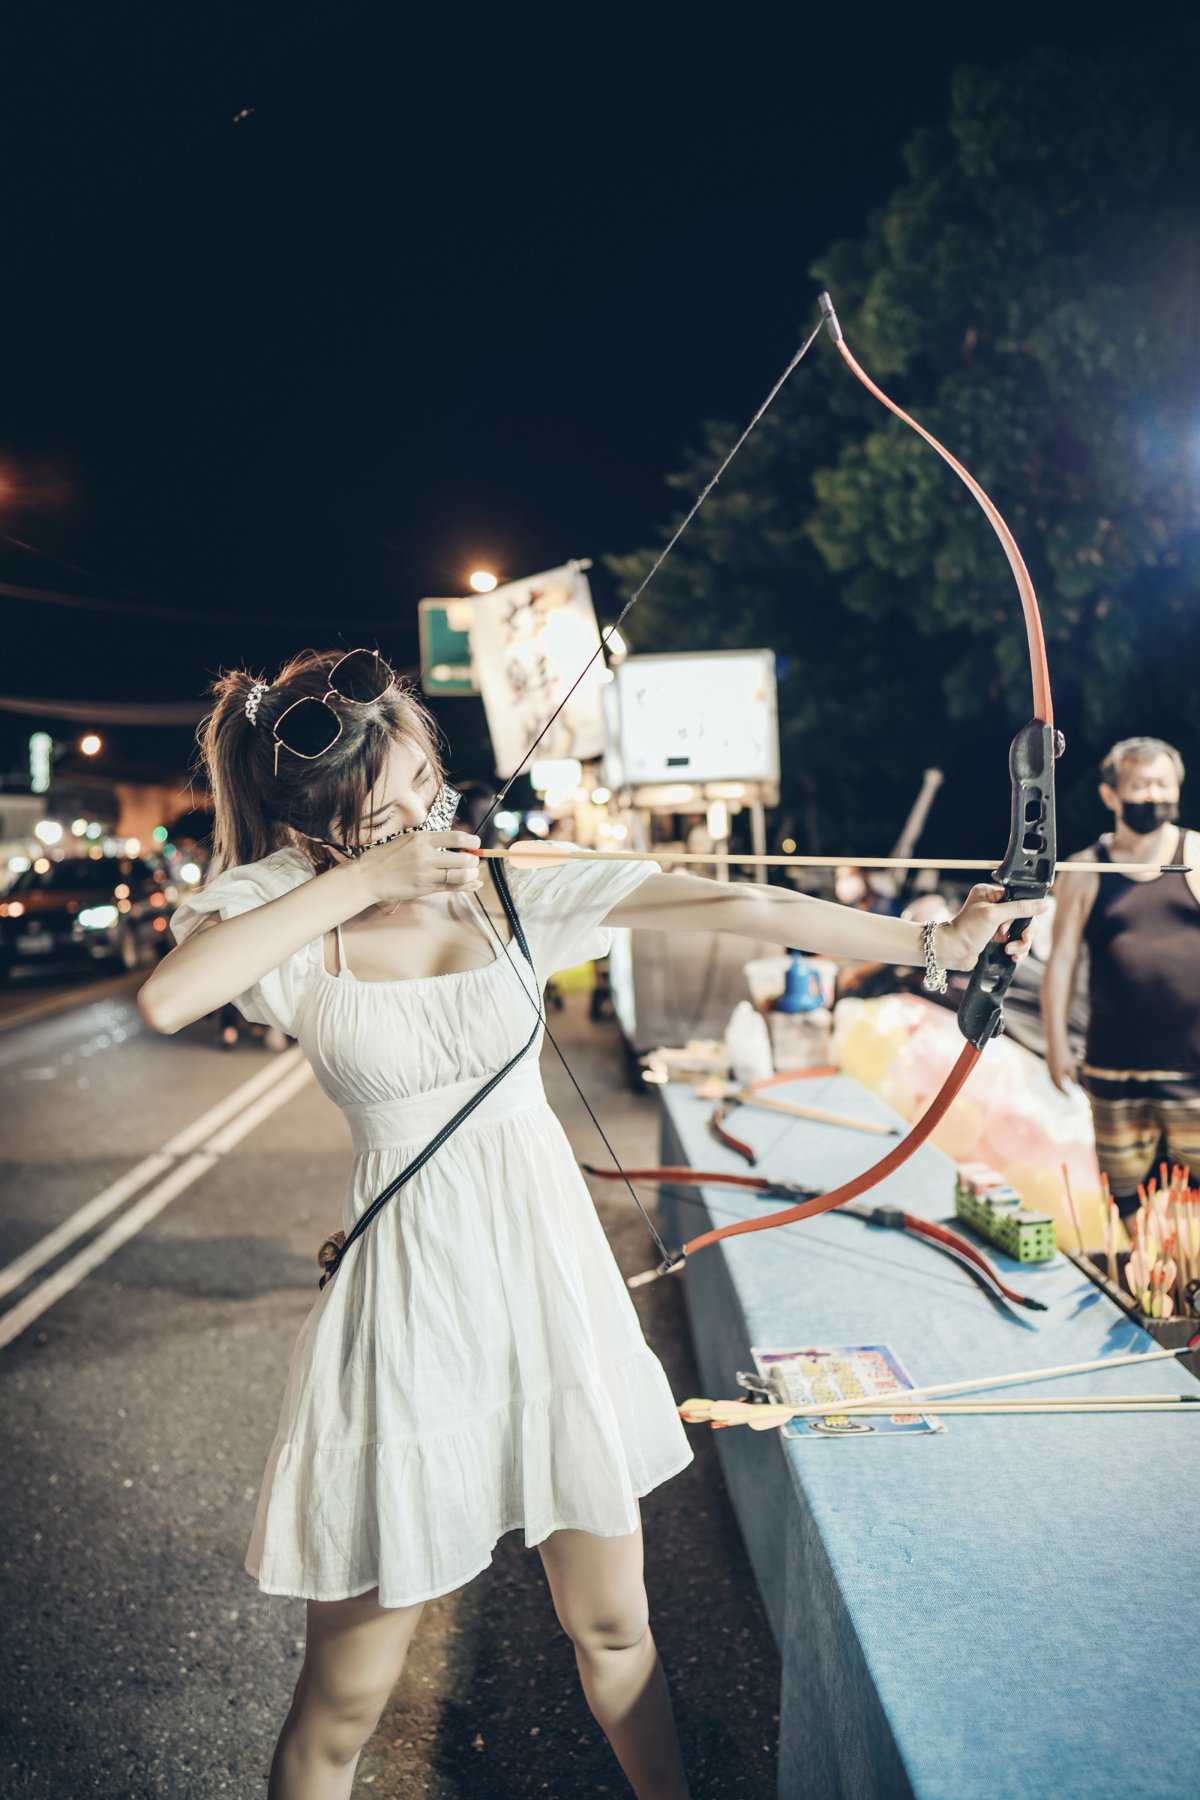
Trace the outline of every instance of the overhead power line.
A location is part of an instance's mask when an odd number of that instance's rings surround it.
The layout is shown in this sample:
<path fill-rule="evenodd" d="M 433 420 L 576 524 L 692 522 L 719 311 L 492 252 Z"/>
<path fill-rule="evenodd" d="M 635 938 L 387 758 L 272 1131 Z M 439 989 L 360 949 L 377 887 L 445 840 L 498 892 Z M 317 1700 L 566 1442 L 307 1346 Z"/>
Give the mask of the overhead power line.
<path fill-rule="evenodd" d="M 7 696 L 0 695 L 0 711 L 39 717 L 47 717 L 93 724 L 122 725 L 186 725 L 198 722 L 211 708 L 211 701 L 199 700 L 154 702 L 120 701 Z"/>
<path fill-rule="evenodd" d="M 41 604 L 111 613 L 211 624 L 230 624 L 278 631 L 282 629 L 329 633 L 349 627 L 396 631 L 402 622 L 397 615 L 387 619 L 330 614 L 320 619 L 301 617 L 291 614 L 272 617 L 208 610 L 162 607 L 157 605 L 80 595 L 0 581 L 0 595 Z"/>

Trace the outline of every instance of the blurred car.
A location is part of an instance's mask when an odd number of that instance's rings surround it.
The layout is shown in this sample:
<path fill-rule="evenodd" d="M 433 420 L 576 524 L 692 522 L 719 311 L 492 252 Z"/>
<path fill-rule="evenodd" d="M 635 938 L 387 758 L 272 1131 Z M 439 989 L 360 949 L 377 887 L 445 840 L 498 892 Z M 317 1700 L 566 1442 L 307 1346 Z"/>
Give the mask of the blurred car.
<path fill-rule="evenodd" d="M 72 969 L 133 970 L 154 962 L 172 947 L 167 919 L 181 897 L 165 865 L 152 859 L 112 855 L 99 857 L 67 856 L 58 861 L 43 857 L 16 875 L 0 900 L 0 980 L 26 969 Z"/>

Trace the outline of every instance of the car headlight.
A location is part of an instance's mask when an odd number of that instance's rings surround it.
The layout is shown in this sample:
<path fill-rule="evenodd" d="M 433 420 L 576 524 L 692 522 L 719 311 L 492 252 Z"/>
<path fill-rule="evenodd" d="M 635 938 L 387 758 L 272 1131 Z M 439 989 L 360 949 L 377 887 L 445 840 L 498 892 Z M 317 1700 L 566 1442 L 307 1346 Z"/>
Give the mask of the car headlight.
<path fill-rule="evenodd" d="M 101 929 L 110 928 L 117 923 L 119 916 L 118 908 L 114 905 L 108 904 L 82 909 L 77 916 L 78 925 L 86 929 Z"/>

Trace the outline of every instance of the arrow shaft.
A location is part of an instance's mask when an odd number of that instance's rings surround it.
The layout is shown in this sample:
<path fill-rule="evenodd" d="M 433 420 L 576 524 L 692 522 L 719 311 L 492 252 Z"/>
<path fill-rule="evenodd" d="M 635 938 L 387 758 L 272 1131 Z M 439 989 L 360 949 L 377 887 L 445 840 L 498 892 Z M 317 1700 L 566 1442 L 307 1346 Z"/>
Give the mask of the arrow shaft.
<path fill-rule="evenodd" d="M 1173 1360 L 1180 1352 L 1174 1349 L 1157 1349 L 1146 1352 L 1127 1353 L 1072 1364 L 1013 1372 L 1000 1375 L 920 1387 L 903 1391 L 903 1404 L 943 1396 L 977 1393 L 991 1389 L 1146 1362 Z M 867 1396 L 862 1399 L 846 1399 L 835 1402 L 838 1412 L 852 1412 L 879 1401 L 879 1396 Z M 798 1409 L 798 1416 L 815 1416 L 830 1409 L 817 1404 Z"/>
<path fill-rule="evenodd" d="M 582 850 L 573 847 L 559 856 L 549 843 L 544 852 L 546 865 L 560 861 L 652 862 L 656 863 L 813 868 L 852 867 L 870 869 L 995 871 L 996 860 L 974 859 L 865 857 L 855 854 L 839 856 L 824 855 L 740 854 L 667 851 L 638 852 Z M 1082 861 L 1058 864 L 1054 878 L 1067 874 L 1133 874 L 1190 872 L 1187 865 Z M 538 867 L 540 859 L 537 850 L 491 848 L 464 852 L 482 858 L 505 859 Z"/>
<path fill-rule="evenodd" d="M 834 1111 L 745 1092 L 732 1096 L 736 1104 L 847 1128 L 867 1134 L 888 1137 L 898 1135 L 898 1128 L 873 1121 L 859 1119 Z"/>

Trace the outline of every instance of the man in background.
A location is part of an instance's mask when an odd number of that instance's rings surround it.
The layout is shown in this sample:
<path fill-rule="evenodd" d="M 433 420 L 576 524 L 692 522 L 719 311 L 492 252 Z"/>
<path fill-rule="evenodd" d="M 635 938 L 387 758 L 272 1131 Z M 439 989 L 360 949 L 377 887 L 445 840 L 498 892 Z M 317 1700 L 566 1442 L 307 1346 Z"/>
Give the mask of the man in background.
<path fill-rule="evenodd" d="M 1053 943 L 1041 989 L 1047 1066 L 1060 1091 L 1080 1076 L 1091 1105 L 1099 1163 L 1123 1215 L 1136 1210 L 1138 1185 L 1148 1179 L 1162 1156 L 1200 1172 L 1200 842 L 1199 834 L 1182 830 L 1178 824 L 1183 762 L 1178 750 L 1158 738 L 1134 737 L 1115 744 L 1101 764 L 1100 798 L 1114 817 L 1114 827 L 1071 859 L 1147 864 L 1145 875 L 1076 875 L 1057 883 Z M 1089 1017 L 1084 1058 L 1077 1071 L 1067 1036 L 1067 1015 L 1081 946 L 1087 944 Z M 1190 864 L 1189 873 L 1157 873 L 1166 864 Z"/>

